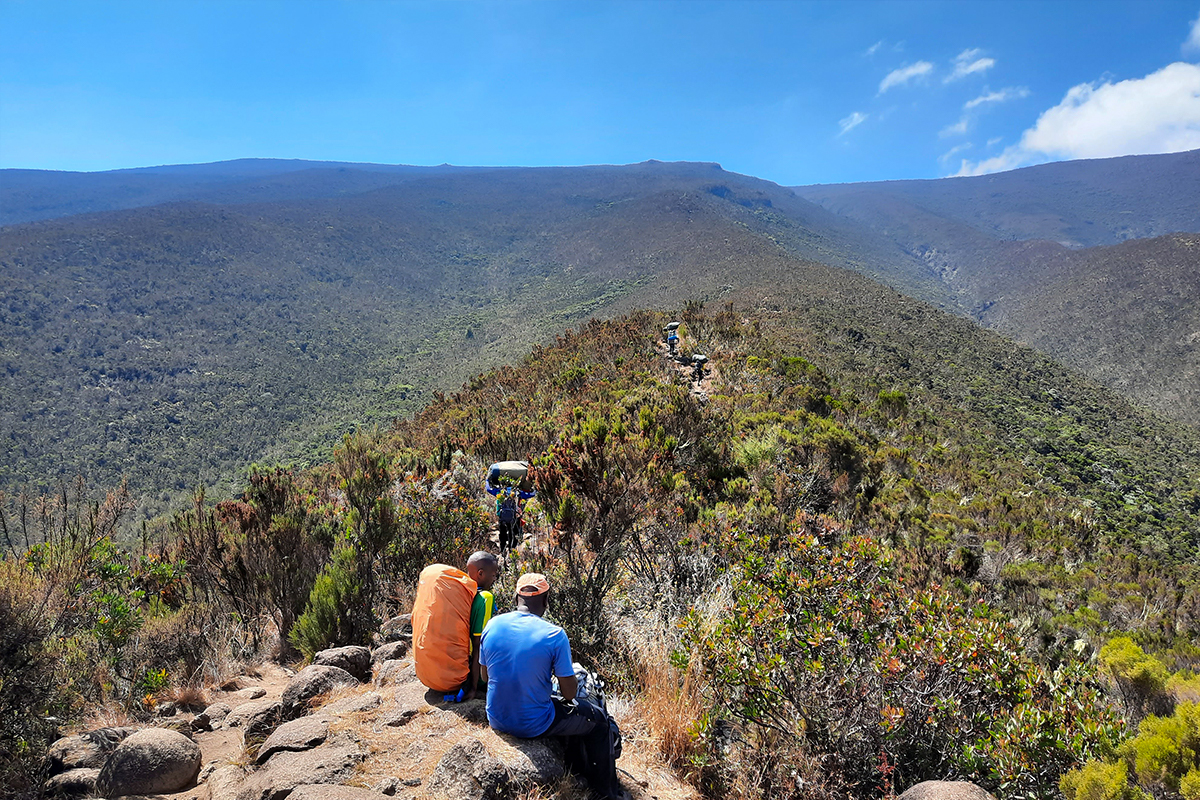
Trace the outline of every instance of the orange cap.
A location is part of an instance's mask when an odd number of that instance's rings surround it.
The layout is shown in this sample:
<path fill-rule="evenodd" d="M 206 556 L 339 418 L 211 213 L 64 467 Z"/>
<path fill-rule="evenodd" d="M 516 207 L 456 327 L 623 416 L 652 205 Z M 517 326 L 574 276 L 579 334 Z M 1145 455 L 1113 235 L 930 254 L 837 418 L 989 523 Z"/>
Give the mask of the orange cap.
<path fill-rule="evenodd" d="M 516 584 L 518 595 L 527 597 L 536 596 L 547 592 L 551 589 L 549 583 L 544 575 L 537 573 L 526 573 L 521 575 Z"/>

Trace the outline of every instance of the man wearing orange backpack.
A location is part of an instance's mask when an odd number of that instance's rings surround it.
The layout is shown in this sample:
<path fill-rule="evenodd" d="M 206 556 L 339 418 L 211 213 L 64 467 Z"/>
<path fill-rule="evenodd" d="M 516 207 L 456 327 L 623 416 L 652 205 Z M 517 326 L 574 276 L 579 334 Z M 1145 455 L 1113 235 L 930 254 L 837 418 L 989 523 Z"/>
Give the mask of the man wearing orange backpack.
<path fill-rule="evenodd" d="M 418 679 L 428 688 L 467 700 L 474 698 L 480 685 L 479 652 L 480 637 L 494 610 L 494 597 L 490 591 L 501 569 L 497 555 L 479 550 L 468 559 L 466 572 L 444 564 L 429 565 L 421 573 L 412 615 L 414 665 Z"/>

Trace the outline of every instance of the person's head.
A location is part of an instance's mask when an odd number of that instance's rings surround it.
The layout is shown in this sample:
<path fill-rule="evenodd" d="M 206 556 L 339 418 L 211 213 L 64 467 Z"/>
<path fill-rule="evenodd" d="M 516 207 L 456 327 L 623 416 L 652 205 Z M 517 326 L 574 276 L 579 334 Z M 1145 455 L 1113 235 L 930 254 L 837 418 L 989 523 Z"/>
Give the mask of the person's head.
<path fill-rule="evenodd" d="M 495 554 L 485 551 L 477 551 L 468 558 L 466 571 L 469 577 L 474 580 L 480 589 L 488 590 L 494 585 L 501 567 L 499 558 Z"/>
<path fill-rule="evenodd" d="M 544 575 L 536 573 L 525 573 L 517 580 L 517 607 L 539 616 L 543 615 L 548 607 L 550 588 L 549 582 Z"/>

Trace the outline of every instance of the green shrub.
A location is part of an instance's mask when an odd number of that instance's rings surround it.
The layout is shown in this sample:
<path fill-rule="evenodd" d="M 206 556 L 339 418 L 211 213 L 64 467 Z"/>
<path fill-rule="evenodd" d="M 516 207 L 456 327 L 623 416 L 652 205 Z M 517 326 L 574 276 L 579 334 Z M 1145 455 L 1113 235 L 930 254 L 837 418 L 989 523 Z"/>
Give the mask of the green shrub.
<path fill-rule="evenodd" d="M 1149 795 L 1128 781 L 1128 766 L 1123 761 L 1114 764 L 1101 761 L 1090 761 L 1083 766 L 1064 774 L 1060 782 L 1060 788 L 1066 800 L 1150 800 Z"/>
<path fill-rule="evenodd" d="M 1170 698 L 1165 694 L 1169 673 L 1165 665 L 1157 659 L 1147 653 L 1127 636 L 1118 636 L 1109 641 L 1100 651 L 1100 661 L 1113 676 L 1130 713 L 1138 717 L 1147 712 L 1170 713 Z"/>
<path fill-rule="evenodd" d="M 719 751 L 718 714 L 739 722 L 747 731 L 742 771 L 761 771 L 763 795 L 790 796 L 793 779 L 783 767 L 802 757 L 817 757 L 826 773 L 842 775 L 859 797 L 878 797 L 897 787 L 952 773 L 967 775 L 1005 794 L 1052 797 L 1063 772 L 1091 757 L 1110 754 L 1121 730 L 1096 689 L 1093 670 L 1082 664 L 1066 664 L 1053 672 L 1037 665 L 1025 652 L 1014 627 L 981 605 L 966 605 L 942 590 L 910 588 L 896 573 L 890 555 L 875 541 L 861 537 L 836 545 L 838 532 L 832 523 L 799 517 L 787 534 L 741 533 L 731 542 L 730 604 L 711 619 L 694 611 L 687 626 L 687 642 L 704 667 L 715 712 L 705 733 Z"/>
<path fill-rule="evenodd" d="M 353 612 L 364 602 L 358 576 L 358 557 L 353 547 L 343 546 L 335 551 L 329 563 L 317 578 L 310 593 L 307 608 L 294 625 L 290 635 L 291 641 L 309 661 L 319 651 L 334 646 L 365 643 L 369 632 L 358 627 L 355 622 L 360 615 Z"/>

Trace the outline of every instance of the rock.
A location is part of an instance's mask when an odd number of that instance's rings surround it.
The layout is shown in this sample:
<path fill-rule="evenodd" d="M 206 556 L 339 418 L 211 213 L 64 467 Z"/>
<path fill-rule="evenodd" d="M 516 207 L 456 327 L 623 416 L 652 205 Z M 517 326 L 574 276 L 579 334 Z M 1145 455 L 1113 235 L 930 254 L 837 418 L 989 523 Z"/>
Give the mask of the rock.
<path fill-rule="evenodd" d="M 352 675 L 360 681 L 368 681 L 371 675 L 372 655 L 370 650 L 361 646 L 346 646 L 321 651 L 315 654 L 313 664 L 340 668 Z"/>
<path fill-rule="evenodd" d="M 155 715 L 161 717 L 169 717 L 174 716 L 177 712 L 177 705 L 173 702 L 168 702 L 160 703 L 155 709 Z"/>
<path fill-rule="evenodd" d="M 296 788 L 288 796 L 289 800 L 380 800 L 381 794 L 375 790 L 349 786 L 329 785 L 304 785 Z"/>
<path fill-rule="evenodd" d="M 964 781 L 940 781 L 932 780 L 919 783 L 909 788 L 900 795 L 897 800 L 997 800 L 994 796 L 980 787 L 972 783 Z"/>
<path fill-rule="evenodd" d="M 383 662 L 379 665 L 373 682 L 378 686 L 386 686 L 392 684 L 405 683 L 416 680 L 415 668 L 409 661 L 389 660 Z"/>
<path fill-rule="evenodd" d="M 108 757 L 124 739 L 138 730 L 134 727 L 109 727 L 67 737 L 55 741 L 50 747 L 45 758 L 47 774 L 52 775 L 81 768 L 101 768 Z"/>
<path fill-rule="evenodd" d="M 400 785 L 399 779 L 394 777 L 389 777 L 381 780 L 372 787 L 372 791 L 388 796 L 394 796 Z"/>
<path fill-rule="evenodd" d="M 390 619 L 381 626 L 379 633 L 380 637 L 386 642 L 398 641 L 406 636 L 411 639 L 412 629 L 411 614 L 404 614 Z"/>
<path fill-rule="evenodd" d="M 329 730 L 330 718 L 323 716 L 306 716 L 280 725 L 267 739 L 260 748 L 257 758 L 257 763 L 262 764 L 278 751 L 302 751 L 312 749 L 326 740 Z"/>
<path fill-rule="evenodd" d="M 203 710 L 192 722 L 192 726 L 193 730 L 202 731 L 208 731 L 215 730 L 225 719 L 231 711 L 231 707 L 224 703 L 214 703 Z"/>
<path fill-rule="evenodd" d="M 209 791 L 209 800 L 236 800 L 237 794 L 245 777 L 245 772 L 240 765 L 232 764 L 217 768 L 206 781 Z"/>
<path fill-rule="evenodd" d="M 190 719 L 180 717 L 161 721 L 155 724 L 155 728 L 175 731 L 194 741 L 194 734 Z"/>
<path fill-rule="evenodd" d="M 282 695 L 283 717 L 287 719 L 294 719 L 307 713 L 309 709 L 309 701 L 338 687 L 358 685 L 359 681 L 352 675 L 341 668 L 314 664 L 303 669 L 289 682 Z"/>
<path fill-rule="evenodd" d="M 343 714 L 367 711 L 382 705 L 383 697 L 379 693 L 369 691 L 362 694 L 346 697 L 322 707 L 322 713 Z"/>
<path fill-rule="evenodd" d="M 371 660 L 373 664 L 384 662 L 390 660 L 396 660 L 404 658 L 408 651 L 409 646 L 407 641 L 401 640 L 384 644 L 374 649 L 371 653 Z"/>
<path fill-rule="evenodd" d="M 393 708 L 384 715 L 380 721 L 386 727 L 401 727 L 409 723 L 424 711 L 428 709 L 428 705 L 422 700 L 410 697 L 398 697 Z"/>
<path fill-rule="evenodd" d="M 283 800 L 295 787 L 314 784 L 337 784 L 354 776 L 356 765 L 365 759 L 365 755 L 358 743 L 347 738 L 340 738 L 308 751 L 298 752 L 285 751 L 274 754 L 263 767 L 252 775 L 243 783 L 236 796 L 236 800 Z"/>
<path fill-rule="evenodd" d="M 99 768 L 76 768 L 53 776 L 44 783 L 44 792 L 49 795 L 62 795 L 70 797 L 90 796 L 95 793 L 96 783 L 100 772 Z"/>
<path fill-rule="evenodd" d="M 162 729 L 144 729 L 132 734 L 123 740 L 112 753 L 101 770 L 96 783 L 97 792 L 111 798 L 125 795 L 173 792 L 190 785 L 200 770 L 202 757 L 200 747 L 181 733 Z"/>
<path fill-rule="evenodd" d="M 496 800 L 513 795 L 518 787 L 535 784 L 548 785 L 562 777 L 565 772 L 562 762 L 545 743 L 538 740 L 509 740 L 513 743 L 513 751 L 505 761 L 489 752 L 481 740 L 469 736 L 452 747 L 439 762 L 426 787 L 431 794 L 441 795 L 451 800 Z"/>
<path fill-rule="evenodd" d="M 228 693 L 225 698 L 233 705 L 259 699 L 265 697 L 266 693 L 265 689 L 258 687 L 249 687 L 236 690 Z"/>
<path fill-rule="evenodd" d="M 232 710 L 224 720 L 226 728 L 242 728 L 244 741 L 260 741 L 268 737 L 280 723 L 282 716 L 282 703 L 268 699 L 242 704 Z"/>

